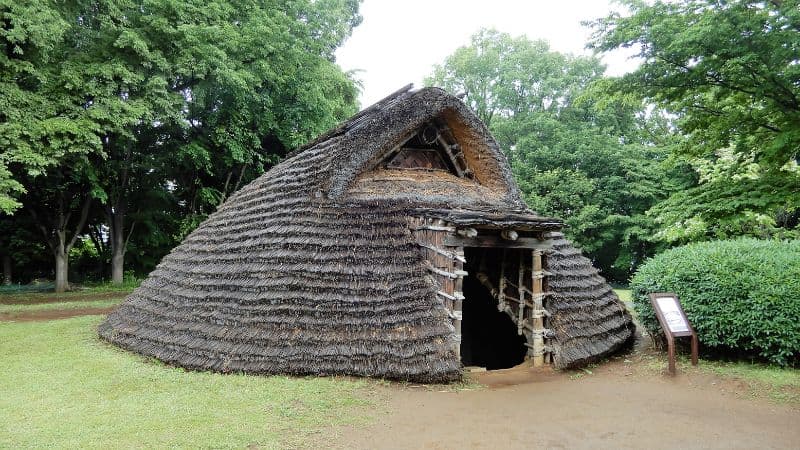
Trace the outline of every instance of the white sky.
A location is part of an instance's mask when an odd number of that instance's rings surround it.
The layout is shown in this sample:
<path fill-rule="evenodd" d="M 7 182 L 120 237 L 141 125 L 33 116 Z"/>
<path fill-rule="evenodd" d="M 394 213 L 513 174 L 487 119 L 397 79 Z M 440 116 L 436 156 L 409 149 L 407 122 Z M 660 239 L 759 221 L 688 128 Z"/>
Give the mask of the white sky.
<path fill-rule="evenodd" d="M 607 0 L 408 0 L 403 1 L 381 0 L 364 0 L 361 9 L 363 21 L 336 54 L 339 65 L 345 70 L 359 69 L 358 77 L 364 84 L 361 100 L 362 108 L 369 105 L 412 81 L 419 88 L 423 79 L 431 73 L 434 64 L 440 64 L 457 48 L 469 44 L 469 37 L 481 28 L 493 28 L 515 36 L 525 35 L 532 39 L 546 39 L 553 50 L 575 54 L 591 54 L 584 48 L 591 31 L 581 25 L 581 21 L 599 18 L 620 7 Z M 638 64 L 620 51 L 603 57 L 609 75 L 618 75 L 634 69 Z"/>

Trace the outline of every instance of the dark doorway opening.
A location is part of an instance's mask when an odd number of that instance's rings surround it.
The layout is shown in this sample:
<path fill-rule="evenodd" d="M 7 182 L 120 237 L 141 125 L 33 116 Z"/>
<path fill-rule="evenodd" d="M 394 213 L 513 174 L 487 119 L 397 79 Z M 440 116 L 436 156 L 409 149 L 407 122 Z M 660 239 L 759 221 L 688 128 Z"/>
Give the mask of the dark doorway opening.
<path fill-rule="evenodd" d="M 465 248 L 465 269 L 469 275 L 464 278 L 463 285 L 464 300 L 463 307 L 461 353 L 462 363 L 466 366 L 475 366 L 484 367 L 489 370 L 508 368 L 521 364 L 524 360 L 527 350 L 525 337 L 518 334 L 516 325 L 509 315 L 497 310 L 497 301 L 488 289 L 476 278 L 479 272 L 489 275 L 493 279 L 498 280 L 500 261 L 503 254 L 501 249 L 485 248 Z"/>

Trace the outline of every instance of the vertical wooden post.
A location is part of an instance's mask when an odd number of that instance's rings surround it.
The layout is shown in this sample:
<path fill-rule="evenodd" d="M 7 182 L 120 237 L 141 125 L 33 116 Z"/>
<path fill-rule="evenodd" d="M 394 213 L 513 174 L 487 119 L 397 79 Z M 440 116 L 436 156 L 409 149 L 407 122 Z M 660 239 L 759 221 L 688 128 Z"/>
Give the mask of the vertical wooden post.
<path fill-rule="evenodd" d="M 454 282 L 454 290 L 453 294 L 455 298 L 453 311 L 454 319 L 453 323 L 458 340 L 455 351 L 460 361 L 461 355 L 460 351 L 461 347 L 462 324 L 463 316 L 463 300 L 465 299 L 463 295 L 463 277 L 457 277 Z M 463 270 L 463 264 L 459 261 L 454 261 L 453 265 L 456 270 Z M 463 247 L 457 247 L 455 250 L 456 255 L 463 256 L 464 254 Z"/>
<path fill-rule="evenodd" d="M 524 275 L 525 271 L 524 258 L 524 251 L 521 250 L 519 254 L 518 288 L 518 299 L 519 297 L 517 322 L 518 330 L 518 334 L 522 336 L 524 329 L 524 318 L 525 296 L 525 282 Z"/>
<path fill-rule="evenodd" d="M 444 245 L 445 237 L 452 234 L 455 229 L 448 223 L 441 219 L 417 217 L 412 217 L 409 222 L 413 229 L 413 236 L 422 247 L 422 255 L 434 270 L 431 276 L 441 292 L 440 300 L 450 317 L 456 339 L 453 350 L 460 359 L 463 304 L 463 266 L 462 262 L 464 255 L 463 247 L 448 247 Z M 454 278 L 452 274 L 458 275 Z"/>
<path fill-rule="evenodd" d="M 533 318 L 532 322 L 533 328 L 532 334 L 533 338 L 533 363 L 534 367 L 539 367 L 544 365 L 544 345 L 543 292 L 543 275 L 542 252 L 539 250 L 533 250 L 532 277 L 532 287 L 534 307 Z"/>
<path fill-rule="evenodd" d="M 668 347 L 668 371 L 670 375 L 675 375 L 676 373 L 675 351 L 675 347 L 674 340 L 670 335 L 667 339 Z"/>
<path fill-rule="evenodd" d="M 498 286 L 498 311 L 504 312 L 506 308 L 505 296 L 506 282 L 505 275 L 506 263 L 506 259 L 507 249 L 504 248 L 502 254 L 500 274 L 500 278 Z"/>
<path fill-rule="evenodd" d="M 542 294 L 540 295 L 540 299 L 538 303 L 540 309 L 543 316 L 542 321 L 542 325 L 545 330 L 548 326 L 548 321 L 546 313 L 546 304 L 544 300 L 546 294 L 545 293 L 549 291 L 548 280 L 544 273 L 546 273 L 548 266 L 548 262 L 546 256 L 546 252 L 542 252 L 541 259 L 541 264 L 543 275 L 541 284 Z M 552 352 L 547 350 L 547 339 L 542 339 L 545 345 L 544 364 L 548 365 L 552 363 Z M 540 239 L 544 240 L 544 236 L 540 236 Z"/>

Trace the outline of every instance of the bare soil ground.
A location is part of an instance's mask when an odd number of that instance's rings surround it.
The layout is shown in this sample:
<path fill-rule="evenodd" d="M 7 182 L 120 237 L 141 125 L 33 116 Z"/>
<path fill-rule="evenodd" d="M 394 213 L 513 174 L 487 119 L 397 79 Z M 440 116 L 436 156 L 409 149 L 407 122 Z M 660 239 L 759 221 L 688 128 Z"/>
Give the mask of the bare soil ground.
<path fill-rule="evenodd" d="M 10 296 L 7 298 L 0 297 L 0 305 L 34 305 L 55 303 L 78 302 L 104 300 L 126 297 L 127 293 L 125 292 L 108 292 L 104 293 L 91 293 L 81 294 L 59 295 L 54 294 L 52 295 L 31 294 L 19 296 Z"/>
<path fill-rule="evenodd" d="M 325 444 L 346 448 L 417 448 L 432 449 L 489 448 L 501 449 L 520 448 L 687 448 L 749 449 L 760 448 L 800 449 L 800 411 L 796 405 L 777 404 L 765 398 L 753 397 L 745 383 L 679 367 L 679 375 L 671 377 L 647 365 L 642 354 L 617 358 L 586 371 L 561 372 L 524 367 L 478 374 L 475 378 L 483 387 L 461 390 L 446 387 L 393 384 L 380 388 L 388 403 L 387 412 L 368 428 L 350 427 L 335 431 L 336 441 Z"/>
<path fill-rule="evenodd" d="M 34 311 L 4 313 L 0 313 L 0 322 L 6 321 L 25 322 L 33 322 L 54 320 L 63 319 L 80 316 L 93 315 L 105 315 L 114 310 L 117 306 L 109 307 L 78 308 L 70 309 L 54 309 Z"/>

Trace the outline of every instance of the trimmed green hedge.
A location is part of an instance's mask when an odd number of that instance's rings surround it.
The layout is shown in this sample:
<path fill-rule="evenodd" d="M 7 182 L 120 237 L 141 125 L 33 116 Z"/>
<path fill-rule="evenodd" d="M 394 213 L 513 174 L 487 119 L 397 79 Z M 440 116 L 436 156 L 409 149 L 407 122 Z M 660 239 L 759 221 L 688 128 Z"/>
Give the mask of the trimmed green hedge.
<path fill-rule="evenodd" d="M 630 285 L 634 299 L 635 308 L 643 325 L 652 332 L 661 332 L 647 294 L 654 292 L 675 292 L 679 297 L 686 313 L 697 332 L 703 349 L 729 354 L 757 356 L 775 364 L 796 366 L 800 359 L 800 241 L 770 241 L 751 239 L 739 239 L 691 244 L 666 251 L 649 260 L 639 268 Z"/>

